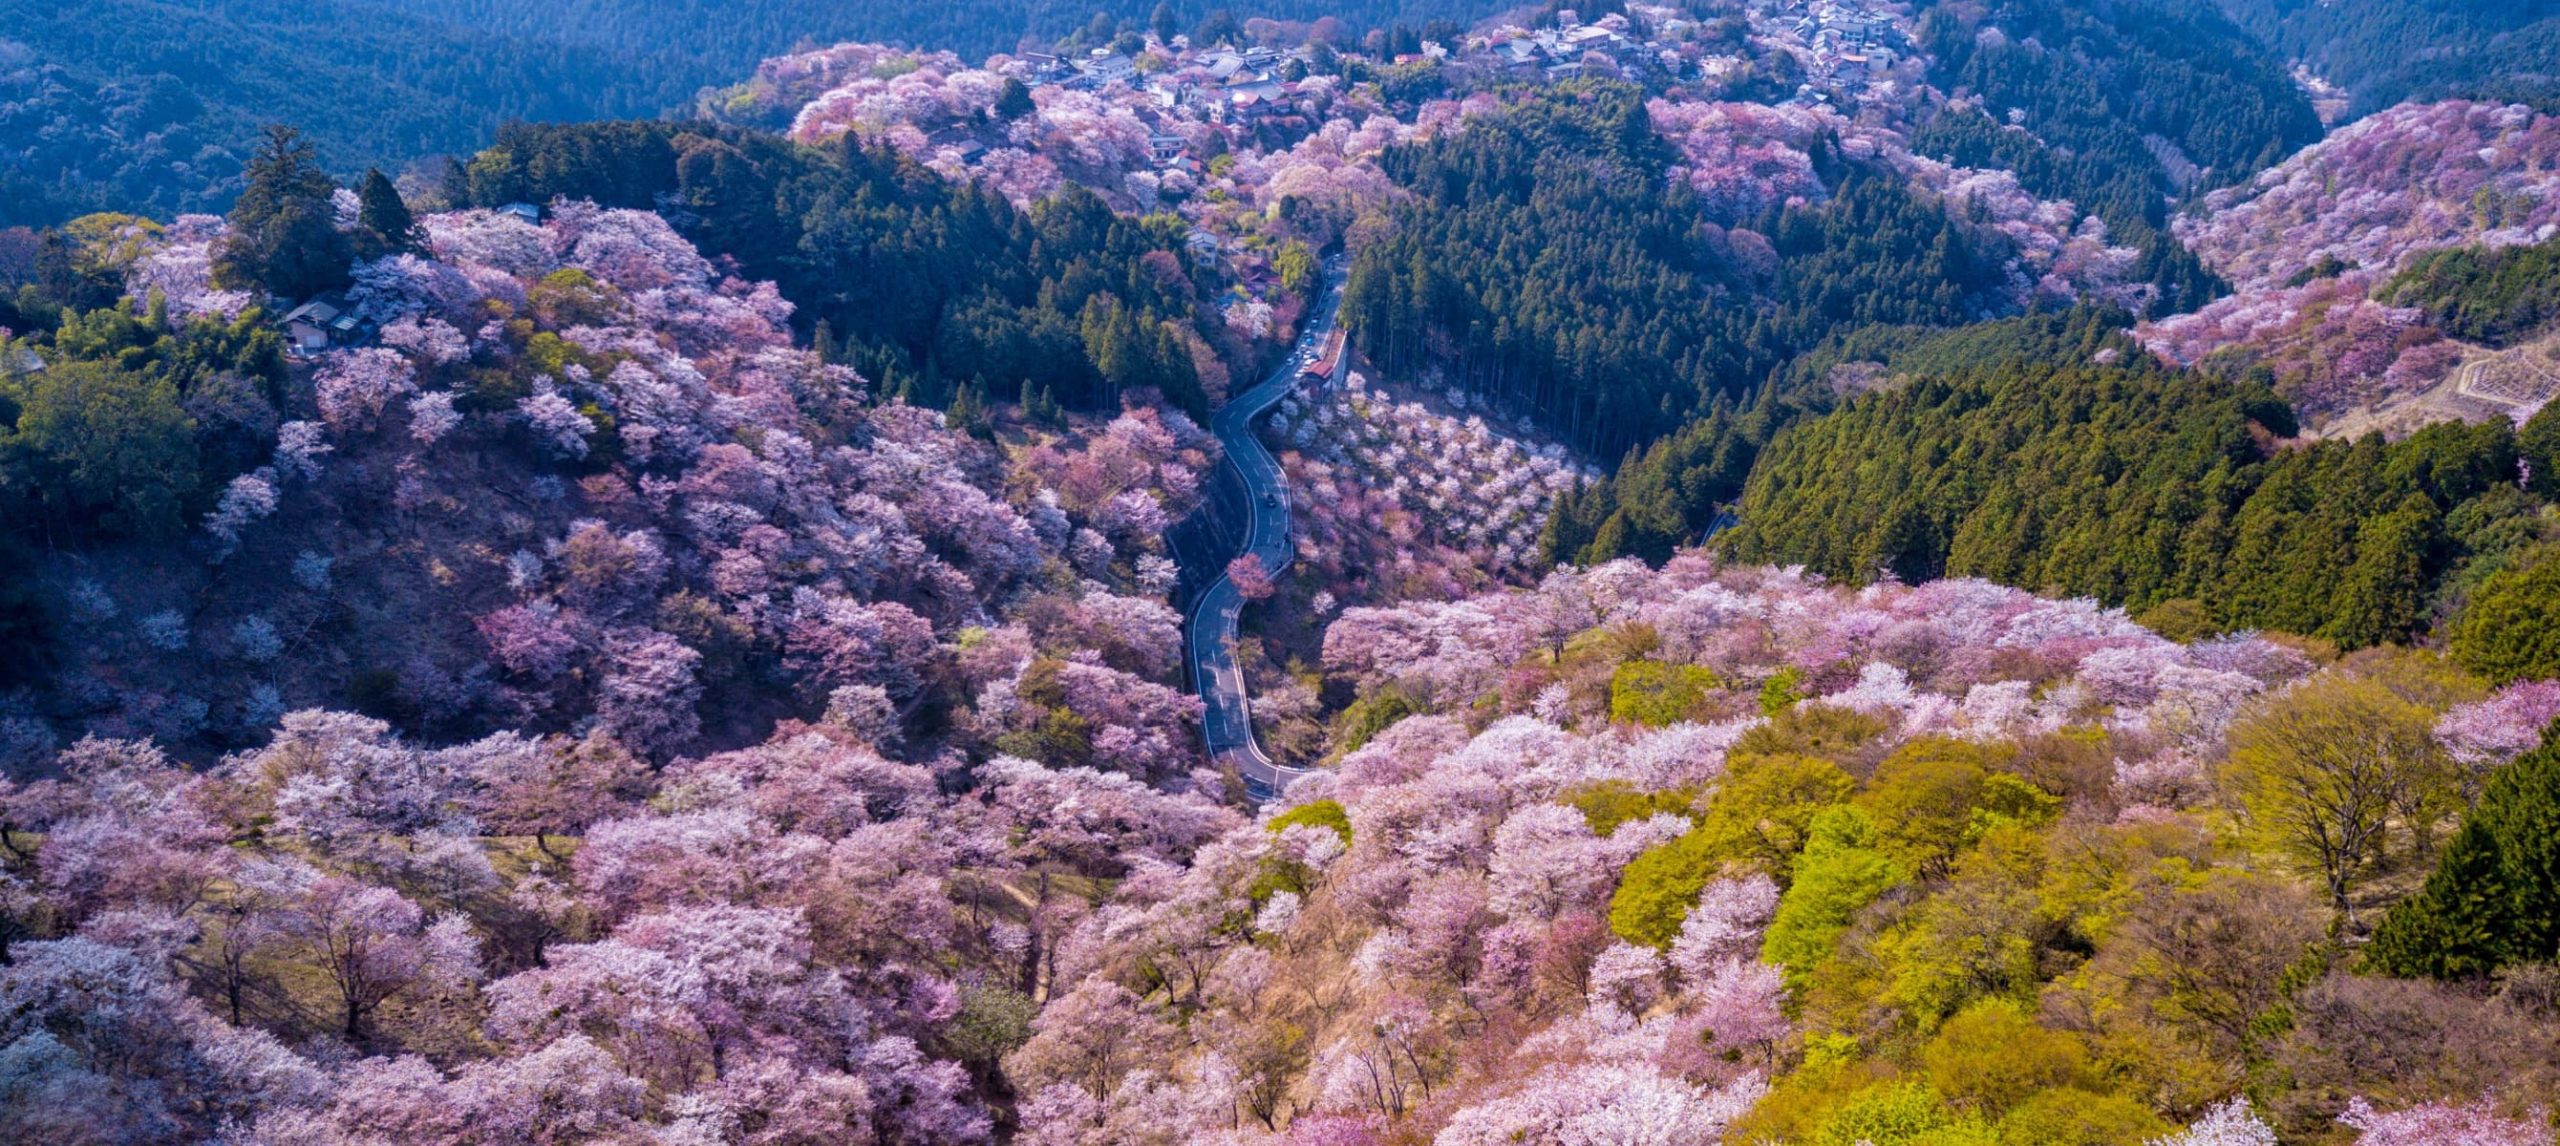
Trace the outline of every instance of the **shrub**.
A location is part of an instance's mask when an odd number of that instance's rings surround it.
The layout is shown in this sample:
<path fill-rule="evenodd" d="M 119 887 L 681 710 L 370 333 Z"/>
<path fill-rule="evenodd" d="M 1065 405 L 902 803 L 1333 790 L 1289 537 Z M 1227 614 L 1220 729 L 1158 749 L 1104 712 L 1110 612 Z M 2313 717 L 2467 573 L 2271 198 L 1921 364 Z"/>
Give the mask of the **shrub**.
<path fill-rule="evenodd" d="M 1864 751 L 1889 729 L 1885 718 L 1842 706 L 1826 704 L 1798 705 L 1770 714 L 1769 721 L 1746 732 L 1731 751 L 1735 755 L 1792 755 L 1820 757 L 1848 767 L 1874 759 Z"/>
<path fill-rule="evenodd" d="M 1353 841 L 1353 830 L 1346 811 L 1340 803 L 1331 799 L 1320 799 L 1296 807 L 1273 818 L 1266 827 L 1275 834 L 1290 826 L 1303 825 L 1329 828 L 1338 834 L 1346 847 Z"/>
<path fill-rule="evenodd" d="M 1623 780 L 1604 780 L 1576 786 L 1561 795 L 1557 801 L 1582 812 L 1594 835 L 1608 837 L 1623 823 L 1647 819 L 1659 813 L 1688 814 L 1694 809 L 1697 792 L 1689 788 L 1643 792 Z"/>
<path fill-rule="evenodd" d="M 1874 1087 L 1850 1099 L 1822 1123 L 1810 1141 L 1816 1146 L 1990 1146 L 1998 1141 L 1980 1121 L 1951 1114 L 1930 1087 L 1913 1081 Z"/>
<path fill-rule="evenodd" d="M 2169 1134 L 2173 1128 L 2140 1103 L 2120 1095 L 2098 1094 L 2076 1089 L 2057 1089 L 2036 1093 L 2017 1105 L 1997 1125 L 2000 1146 L 2107 1146 L 2150 1141 Z"/>
<path fill-rule="evenodd" d="M 2088 1051 L 2073 1034 L 2041 1028 L 2013 1002 L 1995 999 L 1977 1002 L 1949 1020 L 1921 1054 L 1932 1085 L 1953 1102 L 1991 1116 L 2004 1112 L 2038 1091 L 2081 1085 L 2091 1078 Z"/>
<path fill-rule="evenodd" d="M 1642 724 L 1651 727 L 1661 727 L 1693 717 L 1712 691 L 1721 686 L 1713 671 L 1697 666 L 1639 660 L 1619 664 L 1611 680 L 1611 717 L 1614 722 Z"/>
<path fill-rule="evenodd" d="M 1403 690 L 1386 686 L 1359 698 L 1334 719 L 1334 739 L 1344 753 L 1358 750 L 1378 734 L 1404 718 L 1422 710 Z"/>

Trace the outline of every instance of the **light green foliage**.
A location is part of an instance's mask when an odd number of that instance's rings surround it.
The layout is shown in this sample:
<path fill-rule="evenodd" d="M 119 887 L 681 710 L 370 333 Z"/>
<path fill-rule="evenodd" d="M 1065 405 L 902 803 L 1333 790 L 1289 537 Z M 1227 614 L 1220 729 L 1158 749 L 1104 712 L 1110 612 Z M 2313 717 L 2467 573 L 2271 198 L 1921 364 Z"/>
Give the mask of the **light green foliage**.
<path fill-rule="evenodd" d="M 1998 1140 L 1980 1120 L 1952 1113 L 1929 1086 L 1915 1081 L 1874 1087 L 1850 1099 L 1821 1123 L 1811 1140 L 1812 1146 L 1996 1146 Z"/>
<path fill-rule="evenodd" d="M 111 533 L 166 538 L 182 530 L 184 503 L 195 494 L 199 480 L 195 422 L 182 407 L 176 387 L 163 378 L 128 372 L 102 362 L 69 362 L 25 378 L 7 396 L 19 406 L 15 430 L 0 436 L 0 464 L 6 464 L 6 484 L 20 484 L 62 524 L 77 529 L 93 523 Z"/>
<path fill-rule="evenodd" d="M 554 271 L 540 279 L 527 291 L 528 303 L 547 325 L 558 328 L 598 324 L 608 321 L 624 307 L 620 292 L 581 269 L 570 267 Z"/>
<path fill-rule="evenodd" d="M 1301 895 L 1307 893 L 1316 874 L 1314 870 L 1292 858 L 1284 851 L 1276 850 L 1264 858 L 1260 869 L 1245 894 L 1257 909 L 1279 890 Z M 1336 833 L 1346 847 L 1352 842 L 1353 831 L 1345 808 L 1334 799 L 1319 799 L 1293 808 L 1273 818 L 1265 827 L 1275 835 L 1292 826 L 1304 826 L 1328 829 Z M 1243 919 L 1231 921 L 1240 926 Z"/>
<path fill-rule="evenodd" d="M 2230 751 L 2221 785 L 2260 845 L 2286 853 L 2325 880 L 2334 908 L 2343 916 L 2350 910 L 2350 889 L 2372 862 L 2381 858 L 2393 830 L 2424 832 L 2448 781 L 2443 754 L 2431 735 L 2436 715 L 2379 680 L 2329 673 L 2259 703 L 2229 730 Z"/>
<path fill-rule="evenodd" d="M 1661 727 L 1694 717 L 1710 693 L 1720 687 L 1720 681 L 1712 671 L 1700 666 L 1640 660 L 1619 664 L 1611 679 L 1611 718 L 1615 722 Z"/>
<path fill-rule="evenodd" d="M 1794 881 L 1782 897 L 1763 944 L 1762 959 L 1785 968 L 1791 985 L 1801 983 L 1832 951 L 1837 940 L 1860 909 L 1909 877 L 1909 870 L 1880 847 L 1874 823 L 1864 811 L 1851 805 L 1822 810 L 1811 822 L 1808 841 L 1794 868 Z"/>
<path fill-rule="evenodd" d="M 1318 280 L 1319 268 L 1316 257 L 1304 242 L 1293 239 L 1285 244 L 1273 262 L 1280 276 L 1282 288 L 1294 294 L 1309 297 Z"/>
<path fill-rule="evenodd" d="M 964 1061 L 984 1067 L 998 1063 L 1002 1057 L 1030 1039 L 1032 1019 L 1038 1014 L 1038 1005 L 1025 994 L 1000 984 L 982 984 L 963 988 L 959 1012 L 946 1029 L 945 1036 L 953 1050 Z"/>
<path fill-rule="evenodd" d="M 2021 778 L 2007 773 L 1994 773 L 1985 779 L 1976 800 L 1974 836 L 2002 823 L 2011 822 L 2037 827 L 2051 823 L 2062 811 L 2064 800 Z"/>
<path fill-rule="evenodd" d="M 1780 670 L 1764 682 L 1759 694 L 1758 703 L 1763 715 L 1774 717 L 1804 698 L 1798 690 L 1802 682 L 1802 673 L 1790 665 Z"/>
<path fill-rule="evenodd" d="M 1840 706 L 1797 704 L 1770 715 L 1769 721 L 1746 732 L 1733 748 L 1732 755 L 1794 755 L 1818 757 L 1846 766 L 1861 759 L 1874 760 L 1868 749 L 1889 727 L 1882 718 Z"/>
<path fill-rule="evenodd" d="M 2074 1088 L 2043 1091 L 2018 1104 L 1997 1125 L 2000 1146 L 2128 1146 L 2171 1134 L 2173 1127 L 2140 1103 L 2123 1095 L 2094 1093 Z"/>
<path fill-rule="evenodd" d="M 2134 619 L 2160 636 L 2185 644 L 2216 635 L 2222 630 L 2203 603 L 2193 598 L 2181 597 L 2165 600 L 2144 611 Z"/>
<path fill-rule="evenodd" d="M 1630 943 L 1667 946 L 1701 889 L 1729 863 L 1757 868 L 1783 878 L 1804 842 L 1813 817 L 1849 797 L 1855 783 L 1833 763 L 1808 757 L 1746 757 L 1735 760 L 1706 805 L 1706 813 L 1696 830 L 1646 851 L 1628 865 L 1610 908 L 1612 930 Z"/>
<path fill-rule="evenodd" d="M 2049 899 L 2041 885 L 2045 875 L 2045 842 L 2033 829 L 2009 822 L 1993 828 L 1955 860 L 1944 885 L 1914 907 L 1874 944 L 1881 982 L 1864 984 L 1865 998 L 1829 1001 L 1842 1005 L 1883 1003 L 1898 1009 L 1923 1030 L 1983 995 L 2031 991 L 2038 979 L 2039 940 L 2065 905 Z"/>
<path fill-rule="evenodd" d="M 1345 808 L 1337 801 L 1330 799 L 1319 799 L 1296 807 L 1273 818 L 1266 827 L 1275 834 L 1290 826 L 1302 825 L 1328 828 L 1336 832 L 1347 847 L 1353 840 L 1353 830 Z"/>
<path fill-rule="evenodd" d="M 1996 1117 L 2040 1090 L 2083 1085 L 2092 1079 L 2088 1053 L 2075 1035 L 2038 1026 L 2012 1001 L 1997 999 L 1975 1003 L 1948 1021 L 1922 1052 L 1922 1062 L 1934 1088 L 1959 1107 Z"/>
<path fill-rule="evenodd" d="M 1595 835 L 1610 837 L 1623 823 L 1646 819 L 1661 813 L 1687 815 L 1693 812 L 1697 792 L 1689 788 L 1643 792 L 1623 780 L 1604 780 L 1576 786 L 1560 795 L 1556 801 L 1581 811 Z"/>
<path fill-rule="evenodd" d="M 1857 801 L 1878 826 L 1879 844 L 1900 862 L 1921 873 L 1941 872 L 1954 855 L 1978 835 L 1985 813 L 2000 814 L 1987 806 L 1992 768 L 2015 754 L 2009 749 L 1944 738 L 1928 738 L 1908 743 L 1883 762 Z M 2004 805 L 2032 813 L 2036 807 L 2033 788 L 2015 780 L 1997 790 Z"/>
<path fill-rule="evenodd" d="M 1421 707 L 1400 689 L 1388 685 L 1360 697 L 1333 720 L 1333 742 L 1345 753 L 1358 750 L 1378 734 L 1406 717 L 1421 711 Z"/>

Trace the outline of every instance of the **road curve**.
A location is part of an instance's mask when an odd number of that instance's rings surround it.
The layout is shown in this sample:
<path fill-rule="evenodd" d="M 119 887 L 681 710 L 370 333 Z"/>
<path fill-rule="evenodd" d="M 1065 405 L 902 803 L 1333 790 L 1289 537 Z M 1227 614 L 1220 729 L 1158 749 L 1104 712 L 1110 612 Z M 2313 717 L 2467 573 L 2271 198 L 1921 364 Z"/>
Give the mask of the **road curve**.
<path fill-rule="evenodd" d="M 1275 579 L 1292 559 L 1289 493 L 1280 467 L 1256 435 L 1253 424 L 1296 386 L 1304 363 L 1339 319 L 1344 271 L 1338 259 L 1327 264 L 1322 292 L 1293 354 L 1278 371 L 1252 389 L 1230 399 L 1211 418 L 1211 429 L 1223 446 L 1226 464 L 1235 468 L 1243 479 L 1249 515 L 1243 554 L 1257 555 Z M 1243 597 L 1224 572 L 1203 593 L 1188 620 L 1185 659 L 1204 706 L 1201 729 L 1211 758 L 1235 763 L 1251 800 L 1258 803 L 1274 797 L 1309 770 L 1278 765 L 1261 749 L 1251 724 L 1250 699 L 1235 659 L 1235 643 Z M 1348 352 L 1337 357 L 1336 382 L 1347 368 Z"/>

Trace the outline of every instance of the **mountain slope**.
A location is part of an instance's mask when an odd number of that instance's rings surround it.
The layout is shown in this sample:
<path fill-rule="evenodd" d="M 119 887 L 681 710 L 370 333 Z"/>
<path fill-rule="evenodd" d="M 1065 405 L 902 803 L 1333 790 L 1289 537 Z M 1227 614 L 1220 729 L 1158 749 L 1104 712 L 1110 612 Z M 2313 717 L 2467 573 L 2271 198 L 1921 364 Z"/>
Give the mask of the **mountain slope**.
<path fill-rule="evenodd" d="M 2350 113 L 2360 115 L 2409 99 L 2471 98 L 2549 102 L 2560 98 L 2560 16 L 2546 0 L 2222 0 L 2221 6 L 2231 19 L 2276 53 L 2295 59 L 2356 97 Z"/>
<path fill-rule="evenodd" d="M 509 120 L 570 121 L 649 115 L 687 104 L 698 89 L 744 76 L 761 59 L 809 43 L 872 39 L 951 49 L 972 58 L 1042 40 L 1138 27 L 1153 15 L 1153 0 L 1121 0 L 1074 15 L 1018 0 L 979 0 L 937 5 L 686 0 L 521 4 L 482 0 L 348 0 L 335 4 L 298 4 L 283 0 L 94 0 L 70 6 L 33 0 L 0 0 L 0 225 L 50 223 L 96 209 L 166 214 L 222 208 L 236 191 L 239 167 L 262 123 L 293 123 L 319 144 L 324 162 L 347 175 L 373 164 L 392 170 L 426 155 L 471 152 Z M 1353 29 L 1382 23 L 1474 18 L 1496 8 L 1483 0 L 1367 0 L 1347 5 L 1288 0 L 1263 9 L 1269 16 L 1309 23 L 1329 16 Z M 1190 31 L 1207 9 L 1172 8 L 1177 30 Z"/>

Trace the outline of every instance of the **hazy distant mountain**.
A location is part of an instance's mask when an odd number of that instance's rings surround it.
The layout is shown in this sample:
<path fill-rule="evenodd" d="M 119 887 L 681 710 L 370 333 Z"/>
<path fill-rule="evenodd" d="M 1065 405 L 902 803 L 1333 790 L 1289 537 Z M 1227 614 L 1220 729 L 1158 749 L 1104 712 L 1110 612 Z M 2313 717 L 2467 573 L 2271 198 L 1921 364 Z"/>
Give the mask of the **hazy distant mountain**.
<path fill-rule="evenodd" d="M 735 81 L 763 58 L 802 44 L 873 38 L 952 50 L 972 59 L 1024 43 L 1153 23 L 1156 0 L 1110 0 L 1092 7 L 1000 0 L 931 4 L 757 0 L 588 0 L 535 5 L 478 0 L 350 0 L 332 5 L 276 0 L 90 0 L 77 4 L 0 0 L 0 224 L 42 224 L 105 208 L 160 214 L 221 208 L 236 191 L 240 167 L 261 123 L 294 123 L 318 144 L 323 162 L 349 175 L 371 164 L 393 169 L 422 155 L 475 151 L 507 120 L 563 121 L 652 115 L 687 104 L 699 87 Z M 1355 28 L 1372 23 L 1478 17 L 1501 7 L 1486 0 L 1365 0 L 1344 6 L 1282 0 L 1236 13 L 1310 21 L 1329 15 Z M 1165 13 L 1184 32 L 1209 13 L 1206 4 L 1184 3 Z"/>

